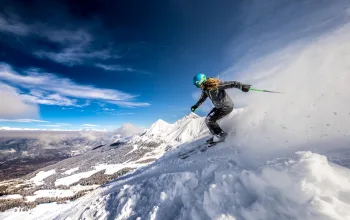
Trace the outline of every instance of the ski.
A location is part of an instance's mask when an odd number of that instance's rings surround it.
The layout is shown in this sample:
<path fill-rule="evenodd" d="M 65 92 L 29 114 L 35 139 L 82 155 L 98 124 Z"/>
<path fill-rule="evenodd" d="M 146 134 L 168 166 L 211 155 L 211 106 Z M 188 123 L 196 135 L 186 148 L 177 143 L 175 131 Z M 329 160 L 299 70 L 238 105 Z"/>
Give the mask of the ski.
<path fill-rule="evenodd" d="M 193 148 L 183 152 L 179 152 L 178 156 L 179 156 L 180 159 L 185 159 L 194 154 L 196 154 L 200 152 L 205 152 L 208 148 L 213 146 L 221 142 L 215 142 L 213 143 L 203 143 Z"/>

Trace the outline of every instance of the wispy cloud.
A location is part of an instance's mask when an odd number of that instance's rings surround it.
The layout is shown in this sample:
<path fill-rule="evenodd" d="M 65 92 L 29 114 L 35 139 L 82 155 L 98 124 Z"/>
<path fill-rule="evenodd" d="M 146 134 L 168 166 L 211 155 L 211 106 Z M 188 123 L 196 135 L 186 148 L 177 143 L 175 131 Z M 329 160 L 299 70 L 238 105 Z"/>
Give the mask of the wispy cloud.
<path fill-rule="evenodd" d="M 53 125 L 41 125 L 39 126 L 50 127 L 61 127 L 61 125 L 55 124 Z"/>
<path fill-rule="evenodd" d="M 76 45 L 72 45 L 69 47 L 67 46 L 60 51 L 59 52 L 45 51 L 39 51 L 35 52 L 35 55 L 41 58 L 47 58 L 54 61 L 58 63 L 67 64 L 65 65 L 72 66 L 78 64 L 82 64 L 86 62 L 88 60 L 92 60 L 96 59 L 103 60 L 109 59 L 113 57 L 111 54 L 110 50 L 107 49 L 94 51 L 88 51 L 88 44 L 80 44 Z"/>
<path fill-rule="evenodd" d="M 17 35 L 24 36 L 28 35 L 30 32 L 30 28 L 25 24 L 15 19 L 11 18 L 7 18 L 4 16 L 0 14 L 0 30 L 1 32 L 5 32 Z"/>
<path fill-rule="evenodd" d="M 125 112 L 127 113 L 119 113 L 113 114 L 117 116 L 126 115 L 133 115 L 136 113 L 131 113 Z"/>
<path fill-rule="evenodd" d="M 101 68 L 107 71 L 112 71 L 129 72 L 135 72 L 136 70 L 132 68 L 128 67 L 124 67 L 120 65 L 107 65 L 98 63 L 98 64 L 95 65 L 96 67 Z"/>
<path fill-rule="evenodd" d="M 137 71 L 136 69 L 118 64 L 108 64 L 110 65 L 99 63 L 108 60 L 113 60 L 121 58 L 121 55 L 116 51 L 108 47 L 96 47 L 96 40 L 88 31 L 81 29 L 76 30 L 62 29 L 55 29 L 44 24 L 40 23 L 31 24 L 27 23 L 15 16 L 5 16 L 0 13 L 0 32 L 15 35 L 21 37 L 25 37 L 34 36 L 55 44 L 59 48 L 55 51 L 44 48 L 32 51 L 33 54 L 39 58 L 46 59 L 69 66 L 80 65 L 84 64 L 87 65 L 93 65 L 98 68 L 108 71 L 135 72 L 146 73 L 145 71 Z"/>
<path fill-rule="evenodd" d="M 73 126 L 71 124 L 65 123 L 56 123 L 57 125 L 66 126 Z"/>
<path fill-rule="evenodd" d="M 110 112 L 115 111 L 115 109 L 107 108 L 102 108 L 103 111 Z"/>
<path fill-rule="evenodd" d="M 0 119 L 0 122 L 10 122 L 25 123 L 34 123 L 32 122 L 39 123 L 49 123 L 49 121 L 38 120 L 34 119 Z"/>
<path fill-rule="evenodd" d="M 99 108 L 93 111 L 94 112 L 97 114 L 107 114 L 114 115 L 114 113 L 116 110 L 116 109 L 104 107 L 100 108 Z M 101 104 L 98 105 L 102 106 Z"/>
<path fill-rule="evenodd" d="M 55 123 L 55 124 L 41 125 L 38 126 L 49 127 L 62 127 L 73 126 L 71 124 L 65 123 Z"/>
<path fill-rule="evenodd" d="M 35 93 L 35 95 L 22 95 L 22 96 L 26 101 L 39 104 L 49 105 L 68 106 L 72 106 L 81 107 L 81 105 L 78 105 L 77 102 L 79 100 L 74 99 L 70 99 L 62 96 L 58 94 L 49 94 L 45 96 L 44 93 Z"/>
<path fill-rule="evenodd" d="M 99 127 L 99 125 L 91 124 L 83 124 L 80 126 L 87 127 Z"/>
<path fill-rule="evenodd" d="M 13 70 L 9 65 L 0 62 L 0 79 L 7 82 L 23 88 L 30 89 L 30 92 L 22 95 L 22 98 L 28 102 L 40 104 L 66 106 L 75 106 L 80 107 L 89 104 L 88 100 L 99 100 L 115 104 L 124 107 L 142 107 L 149 106 L 149 103 L 134 102 L 133 100 L 136 96 L 116 90 L 99 88 L 88 85 L 80 85 L 66 78 L 60 78 L 53 74 L 43 72 L 37 69 L 31 69 L 24 72 L 28 75 L 21 75 Z M 84 103 L 78 103 L 82 98 L 88 101 Z"/>
<path fill-rule="evenodd" d="M 115 104 L 120 106 L 123 107 L 133 108 L 138 107 L 147 107 L 151 105 L 149 103 L 137 102 L 120 101 L 109 101 L 109 103 Z"/>
<path fill-rule="evenodd" d="M 30 24 L 25 22 L 14 15 L 6 16 L 0 13 L 0 32 L 11 34 L 21 37 L 27 37 L 32 36 L 42 38 L 42 39 L 55 44 L 59 49 L 56 51 L 46 49 L 40 49 L 32 51 L 34 55 L 40 58 L 51 60 L 55 62 L 70 66 L 81 64 L 90 64 L 94 60 L 104 60 L 121 58 L 117 53 L 110 48 L 100 48 L 95 46 L 95 40 L 93 36 L 85 30 L 81 29 L 76 30 L 62 29 L 55 29 L 42 23 L 38 23 Z"/>
<path fill-rule="evenodd" d="M 120 56 L 108 48 L 96 49 L 93 48 L 93 36 L 87 32 L 83 30 L 47 30 L 45 33 L 45 37 L 50 41 L 56 43 L 60 45 L 62 49 L 58 52 L 46 51 L 39 51 L 35 52 L 36 56 L 50 59 L 56 62 L 72 66 L 72 65 L 81 64 L 85 63 L 86 61 L 97 60 L 105 60 L 113 58 L 114 59 L 120 58 Z"/>

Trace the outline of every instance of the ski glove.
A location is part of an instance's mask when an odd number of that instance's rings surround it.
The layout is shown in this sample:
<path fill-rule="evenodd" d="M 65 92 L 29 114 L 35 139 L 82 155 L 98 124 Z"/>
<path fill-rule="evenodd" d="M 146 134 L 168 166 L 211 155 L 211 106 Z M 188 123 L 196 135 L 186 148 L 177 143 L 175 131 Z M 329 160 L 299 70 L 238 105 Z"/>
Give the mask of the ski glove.
<path fill-rule="evenodd" d="M 251 85 L 243 84 L 242 84 L 240 89 L 244 92 L 249 92 Z"/>
<path fill-rule="evenodd" d="M 195 105 L 191 107 L 191 111 L 193 112 L 199 107 Z"/>

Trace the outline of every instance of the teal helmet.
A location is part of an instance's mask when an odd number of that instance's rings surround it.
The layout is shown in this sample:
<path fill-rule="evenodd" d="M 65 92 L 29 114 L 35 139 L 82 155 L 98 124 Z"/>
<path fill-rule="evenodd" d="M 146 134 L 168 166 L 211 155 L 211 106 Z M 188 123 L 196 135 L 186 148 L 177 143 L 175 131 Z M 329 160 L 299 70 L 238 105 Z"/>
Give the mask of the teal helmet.
<path fill-rule="evenodd" d="M 196 87 L 200 88 L 201 86 L 207 79 L 206 75 L 202 73 L 199 74 L 198 74 L 193 78 L 193 82 Z"/>

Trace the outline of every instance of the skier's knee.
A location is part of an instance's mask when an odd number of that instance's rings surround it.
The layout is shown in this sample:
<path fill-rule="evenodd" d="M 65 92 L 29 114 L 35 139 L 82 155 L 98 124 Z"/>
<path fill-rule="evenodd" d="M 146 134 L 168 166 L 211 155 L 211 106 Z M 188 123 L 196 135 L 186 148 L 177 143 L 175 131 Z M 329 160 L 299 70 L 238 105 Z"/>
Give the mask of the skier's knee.
<path fill-rule="evenodd" d="M 205 121 L 206 125 L 211 125 L 213 122 L 214 124 L 214 122 L 210 116 L 209 116 L 207 117 L 206 117 Z"/>

